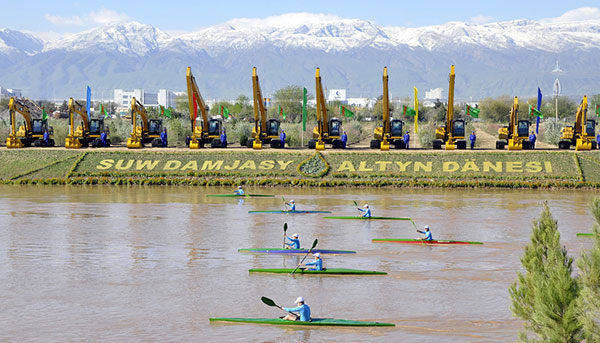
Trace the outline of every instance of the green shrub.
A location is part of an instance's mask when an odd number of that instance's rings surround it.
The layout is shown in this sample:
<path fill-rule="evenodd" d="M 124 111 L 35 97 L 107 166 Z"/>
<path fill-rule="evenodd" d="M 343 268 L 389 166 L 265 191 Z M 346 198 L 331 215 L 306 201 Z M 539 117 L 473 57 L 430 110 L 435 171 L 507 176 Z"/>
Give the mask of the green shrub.
<path fill-rule="evenodd" d="M 553 145 L 557 145 L 560 139 L 560 131 L 561 127 L 559 123 L 556 122 L 555 118 L 546 118 L 542 123 L 541 128 L 540 135 L 539 139 L 544 142 Z"/>
<path fill-rule="evenodd" d="M 422 148 L 428 148 L 432 147 L 432 143 L 435 138 L 435 126 L 431 122 L 424 125 L 419 125 L 418 139 L 420 144 Z"/>

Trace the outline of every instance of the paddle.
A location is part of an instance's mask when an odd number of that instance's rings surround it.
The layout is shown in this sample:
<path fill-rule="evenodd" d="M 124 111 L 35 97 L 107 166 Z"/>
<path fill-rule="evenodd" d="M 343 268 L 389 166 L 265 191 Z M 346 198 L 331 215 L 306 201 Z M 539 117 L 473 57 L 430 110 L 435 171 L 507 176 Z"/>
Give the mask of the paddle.
<path fill-rule="evenodd" d="M 282 196 L 282 198 L 284 205 L 284 211 L 287 211 L 286 202 L 285 198 Z"/>
<path fill-rule="evenodd" d="M 356 201 L 353 201 L 354 204 L 359 212 L 359 216 L 362 216 L 362 214 Z"/>
<path fill-rule="evenodd" d="M 276 307 L 280 309 L 281 309 L 281 306 L 277 305 L 272 299 L 262 296 L 264 297 L 261 297 L 261 301 L 265 304 L 272 307 Z M 285 311 L 291 314 L 294 314 L 291 312 Z"/>
<path fill-rule="evenodd" d="M 283 228 L 284 232 L 283 243 L 283 248 L 285 248 L 286 233 L 288 228 L 288 224 L 286 223 L 285 222 Z"/>
<path fill-rule="evenodd" d="M 312 245 L 312 246 L 304 257 L 301 261 L 299 265 L 295 268 L 291 274 L 293 275 L 295 272 L 302 264 L 306 258 L 312 251 L 316 246 L 318 242 L 318 239 L 315 239 Z"/>

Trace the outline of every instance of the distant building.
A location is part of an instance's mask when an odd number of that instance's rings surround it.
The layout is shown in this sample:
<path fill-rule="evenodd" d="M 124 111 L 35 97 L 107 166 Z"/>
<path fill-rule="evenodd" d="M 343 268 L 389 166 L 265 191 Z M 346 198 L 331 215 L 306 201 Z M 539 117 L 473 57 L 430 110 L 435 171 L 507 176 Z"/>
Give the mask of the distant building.
<path fill-rule="evenodd" d="M 425 92 L 425 97 L 422 103 L 424 107 L 434 107 L 436 102 L 440 101 L 443 102 L 446 100 L 443 94 L 443 89 L 441 88 L 435 88 Z"/>
<path fill-rule="evenodd" d="M 175 100 L 176 94 L 173 92 L 166 89 L 159 89 L 158 92 L 147 92 L 142 89 L 125 90 L 123 89 L 114 89 L 113 103 L 117 104 L 117 111 L 119 112 L 128 110 L 130 106 L 132 98 L 135 97 L 140 103 L 146 107 L 156 107 L 163 106 L 168 108 L 175 106 Z"/>
<path fill-rule="evenodd" d="M 12 89 L 8 88 L 0 87 L 0 98 L 6 98 L 13 97 L 22 98 L 22 91 L 19 89 Z"/>
<path fill-rule="evenodd" d="M 346 98 L 346 89 L 330 89 L 329 92 L 327 100 L 330 101 L 339 101 L 343 103 L 346 103 L 347 99 Z"/>
<path fill-rule="evenodd" d="M 360 107 L 372 108 L 375 104 L 377 102 L 377 98 L 348 98 L 346 102 L 349 105 Z"/>

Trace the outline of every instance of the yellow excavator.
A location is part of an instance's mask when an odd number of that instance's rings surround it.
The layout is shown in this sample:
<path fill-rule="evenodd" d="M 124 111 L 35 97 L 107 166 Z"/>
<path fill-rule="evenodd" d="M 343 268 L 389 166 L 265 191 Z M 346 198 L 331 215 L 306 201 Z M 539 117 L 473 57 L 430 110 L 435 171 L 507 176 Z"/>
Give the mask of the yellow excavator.
<path fill-rule="evenodd" d="M 445 126 L 436 128 L 435 134 L 436 138 L 433 142 L 433 149 L 441 149 L 443 143 L 445 145 L 445 150 L 466 149 L 465 130 L 465 122 L 461 119 L 454 119 L 454 97 L 455 75 L 455 68 L 452 64 L 449 76 L 448 104 L 447 105 Z"/>
<path fill-rule="evenodd" d="M 577 110 L 575 124 L 571 127 L 565 127 L 561 129 L 561 137 L 558 145 L 559 149 L 569 149 L 571 145 L 574 145 L 576 151 L 589 150 L 597 148 L 597 143 L 594 139 L 596 122 L 592 119 L 586 119 L 588 107 L 587 96 L 584 96 Z"/>
<path fill-rule="evenodd" d="M 390 118 L 389 94 L 388 89 L 388 78 L 387 67 L 384 67 L 383 74 L 383 126 L 374 128 L 374 138 L 370 143 L 370 149 L 380 149 L 387 152 L 390 148 L 390 144 L 394 144 L 395 149 L 401 149 L 405 148 L 405 143 L 403 139 L 403 124 L 402 120 Z"/>
<path fill-rule="evenodd" d="M 108 137 L 109 131 L 108 125 L 105 128 L 104 118 L 91 118 L 86 109 L 86 106 L 71 98 L 69 100 L 68 104 L 70 123 L 70 130 L 65 142 L 65 147 L 68 149 L 77 149 L 83 147 L 87 147 L 91 144 L 92 147 L 99 147 L 103 146 L 101 139 L 102 132 L 106 132 Z M 75 114 L 78 114 L 82 119 L 81 125 L 78 125 L 76 129 L 74 120 Z M 110 146 L 110 140 L 107 136 L 107 146 Z"/>
<path fill-rule="evenodd" d="M 194 77 L 191 71 L 191 67 L 188 67 L 186 75 L 188 99 L 188 103 L 190 114 L 192 133 L 189 143 L 189 148 L 194 149 L 203 148 L 205 144 L 210 143 L 212 148 L 221 147 L 220 137 L 223 125 L 221 118 L 209 118 L 209 108 L 205 103 L 201 95 Z M 197 126 L 197 114 L 199 110 L 201 117 L 201 125 Z"/>
<path fill-rule="evenodd" d="M 142 148 L 146 144 L 151 143 L 153 147 L 162 147 L 162 140 L 160 137 L 162 130 L 162 119 L 148 119 L 148 115 L 143 105 L 133 96 L 131 103 L 132 132 L 130 137 L 127 141 L 127 148 L 132 149 Z M 136 120 L 138 115 L 140 116 L 141 126 L 137 126 Z"/>
<path fill-rule="evenodd" d="M 258 78 L 256 67 L 253 67 L 252 81 L 253 83 L 254 119 L 255 121 L 251 137 L 252 139 L 247 141 L 247 147 L 255 149 L 262 149 L 263 144 L 269 144 L 273 148 L 281 148 L 281 142 L 279 139 L 279 135 L 280 121 L 277 119 L 267 119 L 266 111 Z"/>
<path fill-rule="evenodd" d="M 511 110 L 510 115 L 509 125 L 498 129 L 498 141 L 496 141 L 496 149 L 503 149 L 508 144 L 508 150 L 515 150 L 530 149 L 530 143 L 529 138 L 530 120 L 518 120 L 519 105 L 518 98 L 519 97 L 515 96 Z"/>
<path fill-rule="evenodd" d="M 341 140 L 342 128 L 342 123 L 339 119 L 335 118 L 328 119 L 326 103 L 321 81 L 320 69 L 316 67 L 316 94 L 317 116 L 317 125 L 313 130 L 313 139 L 308 142 L 309 149 L 324 150 L 325 148 L 325 144 L 331 144 L 333 148 L 343 148 L 343 144 Z"/>
<path fill-rule="evenodd" d="M 52 127 L 48 125 L 47 119 L 32 118 L 32 110 L 33 106 L 22 100 L 11 97 L 9 101 L 9 113 L 11 130 L 7 138 L 6 143 L 7 148 L 19 148 L 28 147 L 32 145 L 40 147 L 43 146 L 54 146 L 56 142 L 52 138 L 54 132 Z M 18 131 L 16 128 L 16 114 L 17 112 L 22 115 L 25 120 L 23 124 L 19 126 Z M 47 144 L 44 141 L 44 134 L 47 130 L 49 137 Z"/>

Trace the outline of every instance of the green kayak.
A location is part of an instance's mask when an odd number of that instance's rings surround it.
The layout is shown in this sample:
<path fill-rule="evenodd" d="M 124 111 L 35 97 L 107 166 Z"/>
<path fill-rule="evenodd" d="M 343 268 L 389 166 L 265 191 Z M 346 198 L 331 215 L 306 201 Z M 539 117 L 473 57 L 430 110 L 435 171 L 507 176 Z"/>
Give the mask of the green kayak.
<path fill-rule="evenodd" d="M 210 194 L 212 195 L 207 195 L 207 197 L 227 197 L 242 198 L 261 197 L 275 197 L 275 195 L 257 194 L 246 194 L 242 195 L 234 194 Z"/>
<path fill-rule="evenodd" d="M 312 318 L 312 321 L 308 322 L 283 320 L 279 318 L 208 318 L 212 322 L 224 322 L 247 323 L 260 324 L 283 325 L 319 326 L 341 326 L 360 327 L 358 326 L 367 327 L 392 327 L 396 324 L 381 322 L 362 321 L 327 318 Z"/>
<path fill-rule="evenodd" d="M 328 219 L 332 219 L 351 220 L 403 220 L 410 221 L 412 222 L 411 218 L 403 217 L 379 217 L 373 216 L 368 218 L 364 217 L 354 216 L 326 216 L 322 218 Z"/>
<path fill-rule="evenodd" d="M 386 272 L 363 270 L 340 268 L 327 268 L 324 270 L 319 271 L 303 269 L 300 268 L 296 270 L 295 274 L 319 274 L 342 275 L 387 275 Z M 250 269 L 249 272 L 252 273 L 286 273 L 288 274 L 293 272 L 295 268 L 261 268 L 257 269 Z"/>
<path fill-rule="evenodd" d="M 580 236 L 594 236 L 594 233 L 578 233 L 575 235 Z"/>

